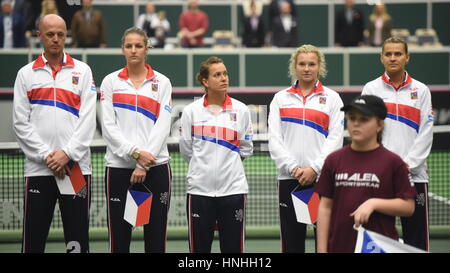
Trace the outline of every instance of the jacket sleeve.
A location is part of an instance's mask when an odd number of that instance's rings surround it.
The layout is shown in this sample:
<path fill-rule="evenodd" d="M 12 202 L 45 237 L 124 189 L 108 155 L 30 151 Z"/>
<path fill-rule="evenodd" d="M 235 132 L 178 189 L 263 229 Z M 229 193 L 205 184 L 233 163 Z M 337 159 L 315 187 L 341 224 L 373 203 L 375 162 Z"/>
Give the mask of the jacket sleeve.
<path fill-rule="evenodd" d="M 430 89 L 426 88 L 425 92 L 423 94 L 420 98 L 420 121 L 419 132 L 410 148 L 409 152 L 405 158 L 405 162 L 408 164 L 409 168 L 413 174 L 418 171 L 419 167 L 424 164 L 431 150 L 433 139 L 433 114 Z"/>
<path fill-rule="evenodd" d="M 27 93 L 27 86 L 25 82 L 26 77 L 23 70 L 19 70 L 15 82 L 14 87 L 13 110 L 13 130 L 16 136 L 17 140 L 27 159 L 40 163 L 44 162 L 51 151 L 50 147 L 45 143 L 35 131 L 33 124 L 30 123 L 31 105 Z"/>
<path fill-rule="evenodd" d="M 299 165 L 295 158 L 291 154 L 288 149 L 283 142 L 283 135 L 281 126 L 281 122 L 279 112 L 280 111 L 279 106 L 277 99 L 277 95 L 276 94 L 270 105 L 270 109 L 268 121 L 269 133 L 269 139 L 268 144 L 271 157 L 274 161 L 276 166 L 278 170 L 283 170 L 287 173 L 290 174 L 295 167 Z"/>
<path fill-rule="evenodd" d="M 328 131 L 328 135 L 324 143 L 323 143 L 320 155 L 313 163 L 311 167 L 312 167 L 317 174 L 319 174 L 322 168 L 324 162 L 326 158 L 329 154 L 343 146 L 344 124 L 344 112 L 340 110 L 343 106 L 343 103 L 338 94 L 334 99 L 332 108 L 330 112 Z"/>
<path fill-rule="evenodd" d="M 189 163 L 193 153 L 192 148 L 192 131 L 191 133 L 192 127 L 192 119 L 190 115 L 190 113 L 188 109 L 190 107 L 185 107 L 181 116 L 180 133 L 179 146 L 180 152 L 182 156 L 187 163 Z"/>
<path fill-rule="evenodd" d="M 253 131 L 251 117 L 250 112 L 248 108 L 247 107 L 244 113 L 243 122 L 245 131 L 240 140 L 240 156 L 244 158 L 249 157 L 253 154 L 253 141 L 252 143 L 253 135 Z"/>
<path fill-rule="evenodd" d="M 70 140 L 62 149 L 71 159 L 77 162 L 83 158 L 89 156 L 90 146 L 92 140 L 96 129 L 96 105 L 97 93 L 93 78 L 91 69 L 87 67 L 83 78 L 81 95 L 80 100 L 80 107 L 79 116 L 74 128 L 74 131 Z"/>
<path fill-rule="evenodd" d="M 112 95 L 113 86 L 111 78 L 108 75 L 103 81 L 100 88 L 101 94 L 102 123 L 103 137 L 107 145 L 114 154 L 126 160 L 131 159 L 131 155 L 132 151 L 136 148 L 135 144 L 130 142 L 127 138 L 124 137 L 121 130 L 116 122 L 116 114 L 113 105 L 113 93 Z"/>
<path fill-rule="evenodd" d="M 150 133 L 146 147 L 142 147 L 145 151 L 149 152 L 157 158 L 163 148 L 166 144 L 167 139 L 170 133 L 171 125 L 172 102 L 171 98 L 172 94 L 172 85 L 168 79 L 162 86 L 161 91 L 161 98 L 159 101 L 159 115 Z"/>

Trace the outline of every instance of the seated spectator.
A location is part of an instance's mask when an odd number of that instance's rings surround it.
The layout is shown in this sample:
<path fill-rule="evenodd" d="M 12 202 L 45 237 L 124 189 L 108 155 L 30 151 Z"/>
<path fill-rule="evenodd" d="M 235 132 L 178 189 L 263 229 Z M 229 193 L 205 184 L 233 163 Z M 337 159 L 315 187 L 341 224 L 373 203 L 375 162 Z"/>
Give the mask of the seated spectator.
<path fill-rule="evenodd" d="M 265 28 L 264 23 L 262 19 L 261 14 L 262 13 L 258 14 L 258 7 L 255 0 L 250 1 L 250 12 L 249 16 L 245 16 L 243 19 L 243 24 L 244 26 L 242 44 L 246 47 L 260 47 L 264 46 L 265 38 Z"/>
<path fill-rule="evenodd" d="M 207 14 L 199 9 L 198 4 L 198 0 L 188 0 L 188 10 L 181 13 L 179 20 L 179 30 L 180 28 L 179 36 L 181 40 L 181 47 L 201 47 L 204 45 L 203 40 L 204 36 L 207 31 L 209 27 L 209 18 Z"/>
<path fill-rule="evenodd" d="M 272 45 L 278 47 L 297 47 L 299 43 L 298 35 L 298 22 L 296 17 L 291 14 L 291 5 L 287 2 L 283 2 L 280 6 L 280 15 L 274 18 L 272 25 Z"/>
<path fill-rule="evenodd" d="M 163 48 L 165 45 L 165 40 L 167 35 L 170 30 L 170 22 L 166 19 L 166 15 L 165 11 L 161 11 L 157 13 L 155 11 L 155 5 L 151 2 L 147 2 L 146 7 L 146 13 L 140 15 L 136 23 L 136 27 L 140 28 L 140 29 L 144 30 L 149 38 L 151 45 L 156 48 Z"/>
<path fill-rule="evenodd" d="M 364 28 L 364 20 L 362 12 L 354 7 L 354 0 L 345 0 L 345 8 L 338 11 L 336 15 L 335 22 L 335 45 L 338 46 L 348 47 L 355 46 L 360 46 L 364 45 L 364 38 L 363 34 Z"/>
<path fill-rule="evenodd" d="M 384 4 L 379 2 L 374 6 L 373 11 L 369 18 L 369 24 L 368 28 L 369 34 L 369 44 L 372 46 L 380 46 L 385 40 L 391 36 L 392 24 L 392 18 L 388 13 L 386 8 Z"/>
<path fill-rule="evenodd" d="M 102 48 L 106 47 L 106 27 L 104 22 L 103 17 L 100 11 L 93 9 L 92 4 L 92 0 L 82 0 L 82 10 L 77 11 L 74 15 L 72 21 L 71 31 L 72 35 L 72 43 L 73 47 L 90 48 L 100 47 Z"/>
<path fill-rule="evenodd" d="M 17 48 L 26 46 L 25 31 L 25 23 L 23 18 L 21 14 L 13 12 L 11 2 L 8 0 L 3 0 L 1 4 L 0 25 L 0 48 Z"/>

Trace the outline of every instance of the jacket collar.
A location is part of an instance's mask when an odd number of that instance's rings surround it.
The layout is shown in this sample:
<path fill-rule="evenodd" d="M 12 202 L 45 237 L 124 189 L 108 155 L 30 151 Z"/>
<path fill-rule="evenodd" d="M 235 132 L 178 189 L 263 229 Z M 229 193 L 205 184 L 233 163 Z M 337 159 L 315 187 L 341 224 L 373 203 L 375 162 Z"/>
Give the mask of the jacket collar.
<path fill-rule="evenodd" d="M 397 87 L 393 85 L 393 84 L 390 79 L 390 78 L 386 72 L 381 76 L 381 79 L 388 85 L 392 86 L 396 91 L 405 86 L 409 85 L 412 81 L 412 79 L 410 75 L 405 71 L 406 76 L 405 79 L 400 86 Z"/>
<path fill-rule="evenodd" d="M 222 109 L 224 110 L 228 110 L 232 109 L 232 103 L 231 99 L 227 93 L 225 96 L 225 100 L 223 106 L 222 104 Z M 203 96 L 203 105 L 206 109 L 209 105 L 207 101 L 207 100 L 207 94 Z"/>
<path fill-rule="evenodd" d="M 324 89 L 322 83 L 318 80 L 315 85 L 310 94 L 316 94 L 324 92 Z M 296 93 L 302 96 L 304 96 L 303 95 L 299 87 L 298 86 L 298 79 L 291 87 L 287 92 L 290 93 Z"/>
<path fill-rule="evenodd" d="M 35 69 L 40 68 L 44 68 L 45 66 L 48 62 L 44 55 L 44 53 L 38 56 L 38 57 L 34 62 L 32 68 Z M 74 61 L 72 57 L 67 53 L 64 53 L 62 62 L 62 66 L 65 67 L 73 67 L 74 65 Z"/>
<path fill-rule="evenodd" d="M 124 80 L 128 80 L 129 78 L 128 66 L 125 66 L 122 70 L 118 75 L 118 77 Z M 148 72 L 146 76 L 146 80 L 153 78 L 155 74 L 154 71 L 150 65 L 146 64 L 145 65 L 146 69 L 147 67 Z"/>

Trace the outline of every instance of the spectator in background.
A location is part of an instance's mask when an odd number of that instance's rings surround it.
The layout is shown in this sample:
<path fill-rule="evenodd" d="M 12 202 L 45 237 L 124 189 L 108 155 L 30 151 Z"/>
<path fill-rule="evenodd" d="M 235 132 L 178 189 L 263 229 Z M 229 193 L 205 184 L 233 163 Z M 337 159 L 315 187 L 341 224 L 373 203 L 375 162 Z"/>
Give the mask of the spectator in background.
<path fill-rule="evenodd" d="M 369 18 L 369 24 L 368 28 L 369 34 L 369 44 L 372 46 L 380 46 L 385 40 L 391 36 L 392 24 L 392 19 L 390 15 L 389 15 L 385 6 L 383 2 L 379 2 L 374 6 L 373 11 Z"/>
<path fill-rule="evenodd" d="M 290 12 L 293 17 L 297 16 L 294 1 L 292 0 L 272 0 L 269 6 L 268 14 L 269 18 L 268 19 L 269 29 L 272 30 L 272 24 L 275 18 L 279 16 L 280 14 L 280 8 L 282 3 L 286 2 L 289 4 L 290 8 Z"/>
<path fill-rule="evenodd" d="M 40 16 L 36 19 L 35 24 L 35 29 L 36 31 L 39 30 L 39 23 L 40 21 L 45 15 L 50 14 L 54 14 L 59 15 L 59 13 L 55 0 L 43 0 L 41 4 L 41 11 Z M 29 35 L 28 33 L 27 36 Z"/>
<path fill-rule="evenodd" d="M 260 47 L 264 46 L 265 36 L 265 28 L 264 23 L 261 16 L 262 9 L 259 9 L 257 3 L 262 3 L 258 1 L 252 0 L 250 2 L 250 12 L 248 16 L 244 8 L 244 16 L 243 23 L 244 27 L 243 34 L 243 40 L 242 44 L 246 47 Z"/>
<path fill-rule="evenodd" d="M 102 48 L 106 47 L 106 26 L 102 15 L 100 11 L 93 9 L 92 4 L 93 0 L 82 0 L 82 10 L 76 12 L 74 16 L 73 16 L 71 29 L 72 37 L 72 41 L 73 47 L 91 48 L 100 47 Z"/>
<path fill-rule="evenodd" d="M 159 10 L 157 19 L 154 25 L 153 26 L 155 29 L 155 38 L 154 47 L 157 48 L 164 48 L 165 44 L 165 40 L 170 30 L 170 22 L 167 20 L 165 11 L 160 11 Z"/>
<path fill-rule="evenodd" d="M 36 36 L 35 30 L 36 24 L 36 20 L 40 15 L 42 5 L 41 4 L 43 0 L 25 0 L 28 6 L 28 13 L 26 17 L 24 17 L 25 19 L 26 34 L 28 37 L 35 36 Z"/>
<path fill-rule="evenodd" d="M 255 6 L 255 13 L 257 16 L 261 16 L 263 12 L 263 4 L 262 0 L 242 0 L 242 5 L 244 17 L 248 17 L 252 16 L 254 12 L 253 10 L 253 6 Z"/>
<path fill-rule="evenodd" d="M 1 3 L 0 26 L 0 48 L 11 48 L 24 47 L 26 46 L 25 31 L 25 24 L 24 19 L 21 14 L 13 12 L 11 2 L 8 0 L 3 0 Z"/>
<path fill-rule="evenodd" d="M 149 1 L 146 5 L 146 9 L 145 7 L 146 12 L 138 17 L 136 24 L 136 28 L 137 27 L 143 30 L 144 30 L 149 38 L 155 36 L 155 29 L 150 26 L 152 26 L 152 22 L 157 16 L 156 12 L 155 11 L 155 7 L 153 3 Z"/>
<path fill-rule="evenodd" d="M 198 0 L 188 0 L 188 10 L 183 12 L 182 13 L 179 18 L 179 30 L 180 28 L 179 36 L 181 40 L 181 47 L 199 47 L 203 46 L 203 38 L 209 27 L 209 19 L 207 14 L 199 9 L 198 4 Z"/>
<path fill-rule="evenodd" d="M 282 2 L 280 6 L 280 14 L 274 18 L 274 20 L 272 23 L 272 45 L 278 47 L 297 47 L 299 42 L 298 35 L 298 23 L 297 19 L 291 12 L 291 5 L 287 2 Z"/>
<path fill-rule="evenodd" d="M 337 12 L 335 22 L 335 42 L 336 46 L 350 47 L 351 46 L 362 46 L 364 43 L 363 30 L 364 32 L 364 23 L 363 16 L 362 12 L 354 7 L 354 0 L 345 0 L 345 8 Z"/>
<path fill-rule="evenodd" d="M 163 48 L 165 45 L 165 39 L 167 35 L 170 30 L 170 22 L 166 19 L 166 15 L 165 11 L 161 11 L 157 13 L 155 11 L 155 5 L 151 2 L 147 2 L 146 7 L 146 13 L 140 15 L 136 23 L 136 27 L 140 28 L 140 29 L 144 30 L 149 38 L 151 45 L 156 48 Z"/>

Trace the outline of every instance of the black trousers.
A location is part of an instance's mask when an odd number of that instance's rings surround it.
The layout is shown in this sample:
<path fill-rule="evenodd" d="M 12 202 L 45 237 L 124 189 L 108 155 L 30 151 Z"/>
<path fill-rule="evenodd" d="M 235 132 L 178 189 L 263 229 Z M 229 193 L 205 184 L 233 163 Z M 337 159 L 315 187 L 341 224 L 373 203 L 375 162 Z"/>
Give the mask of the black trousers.
<path fill-rule="evenodd" d="M 153 194 L 149 223 L 144 226 L 144 240 L 146 253 L 164 253 L 166 249 L 166 240 L 168 213 L 170 204 L 171 186 L 171 171 L 169 163 L 153 167 L 147 172 L 144 184 Z M 105 176 L 106 184 L 106 193 L 108 205 L 107 208 L 109 239 L 109 247 L 111 253 L 129 253 L 132 233 L 132 226 L 123 218 L 124 216 L 127 192 L 131 185 L 130 179 L 134 169 L 112 168 L 107 167 Z"/>
<path fill-rule="evenodd" d="M 214 232 L 217 226 L 219 232 L 220 248 L 222 253 L 244 253 L 245 229 L 245 218 L 246 194 L 239 194 L 221 197 L 211 197 L 187 194 L 187 211 L 189 235 L 189 248 L 191 253 L 211 253 L 211 248 L 214 237 Z"/>
<path fill-rule="evenodd" d="M 417 194 L 415 201 L 415 211 L 411 217 L 401 217 L 402 230 L 403 234 L 403 239 L 405 244 L 411 245 L 424 250 L 429 251 L 429 228 L 428 205 L 428 183 L 415 183 L 415 186 Z"/>
<path fill-rule="evenodd" d="M 302 223 L 297 222 L 297 220 L 293 203 L 291 194 L 299 184 L 297 180 L 281 180 L 278 182 L 279 198 L 279 214 L 280 220 L 281 242 L 281 253 L 305 253 L 305 249 L 306 229 L 307 225 Z M 314 233 L 316 236 L 316 231 L 314 228 Z"/>
<path fill-rule="evenodd" d="M 25 178 L 25 182 L 26 186 L 24 198 L 23 232 L 22 243 L 22 253 L 41 253 L 45 252 L 46 242 L 53 217 L 55 209 L 56 201 L 58 201 L 63 225 L 67 253 L 85 253 L 89 252 L 89 229 L 90 189 L 90 185 L 91 175 L 85 175 L 86 186 L 86 190 L 83 194 L 75 195 L 60 195 L 54 176 L 43 176 L 29 177 Z"/>

